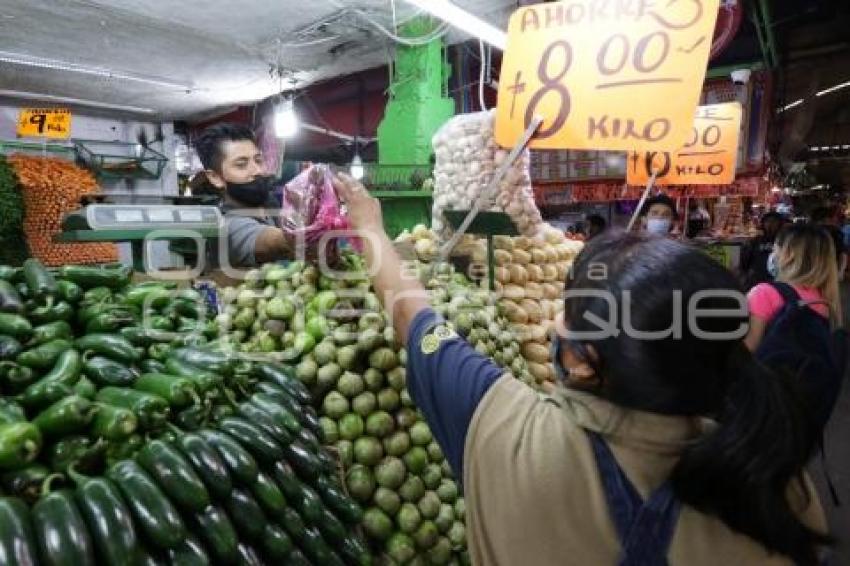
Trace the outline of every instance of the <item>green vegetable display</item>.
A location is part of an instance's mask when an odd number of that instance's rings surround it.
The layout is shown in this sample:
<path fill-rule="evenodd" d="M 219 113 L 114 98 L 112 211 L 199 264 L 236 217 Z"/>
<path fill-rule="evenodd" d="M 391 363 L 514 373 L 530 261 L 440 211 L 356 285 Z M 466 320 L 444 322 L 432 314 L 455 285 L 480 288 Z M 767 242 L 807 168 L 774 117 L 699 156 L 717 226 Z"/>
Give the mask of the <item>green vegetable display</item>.
<path fill-rule="evenodd" d="M 113 267 L 68 266 L 49 271 L 32 259 L 21 270 L 0 266 L 0 490 L 0 556 L 11 563 L 36 565 L 139 564 L 373 564 L 373 559 L 358 533 L 363 510 L 341 488 L 337 463 L 316 438 L 321 429 L 311 394 L 294 369 L 272 359 L 254 360 L 230 346 L 227 337 L 217 340 L 218 326 L 210 321 L 205 303 L 196 291 L 158 283 L 131 284 L 129 269 Z M 301 352 L 312 350 L 313 335 L 304 330 L 290 344 Z M 315 322 L 311 329 L 316 336 L 330 329 Z"/>
<path fill-rule="evenodd" d="M 260 355 L 270 351 L 292 368 L 285 376 L 265 376 L 288 391 L 291 398 L 299 394 L 290 386 L 293 377 L 309 392 L 321 417 L 314 424 L 323 443 L 333 448 L 342 467 L 345 490 L 365 510 L 360 519 L 373 553 L 396 563 L 438 564 L 468 563 L 463 516 L 455 513 L 454 504 L 463 499 L 427 424 L 418 416 L 406 388 L 406 352 L 398 344 L 375 295 L 370 292 L 359 257 L 344 256 L 351 277 L 343 282 L 315 276 L 314 268 L 302 265 L 284 269 L 274 265 L 264 266 L 238 288 L 223 290 L 224 313 L 222 330 L 230 332 L 219 340 L 248 355 Z M 487 305 L 485 293 L 464 284 L 450 270 L 443 279 L 428 282 L 445 291 L 434 293 L 434 304 L 450 319 L 469 324 L 467 330 L 485 331 L 490 324 L 506 335 L 505 348 L 520 349 L 496 307 Z M 284 448 L 290 465 L 275 467 L 275 476 L 287 501 L 307 520 L 317 510 L 309 508 L 310 497 L 289 484 L 293 477 L 309 477 L 317 463 L 297 458 L 298 448 L 305 446 L 296 441 Z M 287 533 L 300 540 L 311 538 L 310 530 L 290 521 Z M 264 390 L 263 396 L 256 395 L 251 403 L 282 403 L 275 394 Z M 309 560 L 322 555 L 322 549 L 308 546 L 304 550 Z M 291 419 L 279 421 L 290 434 L 299 434 Z M 329 505 L 327 491 L 335 486 L 313 487 Z M 333 527 L 318 531 L 329 540 L 334 540 Z M 270 456 L 261 445 L 256 447 L 259 461 Z M 306 305 L 299 308 L 292 296 L 306 298 Z M 302 418 L 288 406 L 284 411 L 296 419 Z M 270 429 L 263 429 L 263 435 L 274 436 Z"/>

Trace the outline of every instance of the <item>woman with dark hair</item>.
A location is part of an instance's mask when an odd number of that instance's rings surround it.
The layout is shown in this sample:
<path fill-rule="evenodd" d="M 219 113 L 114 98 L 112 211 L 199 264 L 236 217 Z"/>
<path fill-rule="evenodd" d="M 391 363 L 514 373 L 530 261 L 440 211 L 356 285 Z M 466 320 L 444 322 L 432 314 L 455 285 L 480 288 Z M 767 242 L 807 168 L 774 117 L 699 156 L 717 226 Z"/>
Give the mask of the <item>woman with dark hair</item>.
<path fill-rule="evenodd" d="M 740 565 L 819 564 L 821 546 L 829 542 L 822 511 L 803 469 L 814 445 L 791 382 L 756 363 L 741 342 L 747 323 L 746 303 L 731 274 L 700 252 L 667 238 L 605 233 L 593 239 L 578 258 L 566 287 L 563 333 L 555 342 L 554 360 L 562 381 L 552 395 L 539 395 L 474 350 L 429 308 L 426 292 L 416 280 L 403 278 L 400 261 L 382 227 L 380 204 L 358 183 L 342 175 L 335 185 L 348 206 L 352 224 L 368 236 L 365 248 L 375 287 L 408 351 L 408 388 L 463 485 L 467 503 L 467 534 L 473 563 L 488 565 Z"/>

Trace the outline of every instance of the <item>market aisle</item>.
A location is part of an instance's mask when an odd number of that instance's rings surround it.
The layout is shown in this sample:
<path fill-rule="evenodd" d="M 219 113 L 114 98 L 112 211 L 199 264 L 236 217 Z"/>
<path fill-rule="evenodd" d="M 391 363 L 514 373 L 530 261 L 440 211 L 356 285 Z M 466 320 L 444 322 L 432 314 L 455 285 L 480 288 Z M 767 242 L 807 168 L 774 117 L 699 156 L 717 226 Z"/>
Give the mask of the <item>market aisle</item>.
<path fill-rule="evenodd" d="M 833 564 L 837 566 L 850 566 L 850 372 L 848 372 L 832 417 L 825 432 L 825 445 L 830 475 L 840 498 L 841 507 L 835 506 L 829 493 L 823 471 L 823 466 L 819 457 L 810 465 L 809 469 L 817 488 L 833 533 L 838 538 Z M 845 318 L 845 327 L 850 329 L 850 283 L 844 281 L 841 288 Z"/>
<path fill-rule="evenodd" d="M 839 539 L 835 549 L 836 554 L 833 564 L 837 566 L 850 566 L 850 440 L 850 386 L 850 378 L 846 378 L 843 389 L 832 418 L 827 428 L 825 436 L 825 444 L 830 474 L 841 501 L 841 507 L 836 507 L 833 503 L 827 488 L 820 457 L 816 459 L 809 468 L 817 488 L 828 518 L 832 533 Z"/>

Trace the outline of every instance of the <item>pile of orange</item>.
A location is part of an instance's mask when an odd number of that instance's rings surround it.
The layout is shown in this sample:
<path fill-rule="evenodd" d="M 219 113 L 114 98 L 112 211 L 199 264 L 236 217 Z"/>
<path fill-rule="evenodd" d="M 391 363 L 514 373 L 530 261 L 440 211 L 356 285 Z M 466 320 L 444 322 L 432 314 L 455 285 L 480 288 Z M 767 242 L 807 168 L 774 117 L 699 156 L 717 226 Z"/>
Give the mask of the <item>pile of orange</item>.
<path fill-rule="evenodd" d="M 66 160 L 54 158 L 19 154 L 8 157 L 8 162 L 16 173 L 24 203 L 24 219 L 23 228 L 32 256 L 51 266 L 113 262 L 118 260 L 117 246 L 112 243 L 57 243 L 52 239 L 61 232 L 61 224 L 64 215 L 79 208 L 81 196 L 99 192 L 99 188 L 93 176 L 87 171 Z"/>

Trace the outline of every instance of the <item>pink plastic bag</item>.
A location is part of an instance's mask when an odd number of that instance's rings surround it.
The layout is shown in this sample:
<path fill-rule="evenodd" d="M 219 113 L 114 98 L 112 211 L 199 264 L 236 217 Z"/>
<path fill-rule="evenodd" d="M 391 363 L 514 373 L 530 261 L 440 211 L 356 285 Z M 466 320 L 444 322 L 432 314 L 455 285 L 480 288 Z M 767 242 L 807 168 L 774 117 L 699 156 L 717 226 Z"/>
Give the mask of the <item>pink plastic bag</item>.
<path fill-rule="evenodd" d="M 304 243 L 307 247 L 308 257 L 312 257 L 323 234 L 332 230 L 347 230 L 349 226 L 348 220 L 342 213 L 336 193 L 332 183 L 330 170 L 323 166 L 311 166 L 285 185 L 282 196 L 281 225 L 285 234 L 298 244 Z M 329 258 L 336 255 L 336 240 L 328 243 L 326 252 Z"/>

